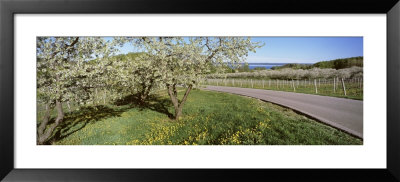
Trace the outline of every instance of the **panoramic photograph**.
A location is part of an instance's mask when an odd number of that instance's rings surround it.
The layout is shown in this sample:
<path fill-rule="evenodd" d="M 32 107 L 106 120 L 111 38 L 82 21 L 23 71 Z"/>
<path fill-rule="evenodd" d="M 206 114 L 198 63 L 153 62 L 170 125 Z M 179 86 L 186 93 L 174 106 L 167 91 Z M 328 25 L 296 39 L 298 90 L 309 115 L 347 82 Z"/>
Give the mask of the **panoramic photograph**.
<path fill-rule="evenodd" d="M 42 36 L 36 38 L 36 75 L 37 145 L 363 145 L 363 37 L 164 37 L 97 37 L 91 36 L 69 37 Z"/>

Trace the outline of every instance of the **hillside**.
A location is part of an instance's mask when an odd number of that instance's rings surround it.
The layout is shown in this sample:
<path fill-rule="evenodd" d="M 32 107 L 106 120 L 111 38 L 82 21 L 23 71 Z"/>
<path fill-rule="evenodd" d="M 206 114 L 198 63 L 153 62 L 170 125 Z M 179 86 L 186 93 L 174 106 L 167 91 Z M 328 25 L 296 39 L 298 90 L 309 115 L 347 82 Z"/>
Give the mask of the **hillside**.
<path fill-rule="evenodd" d="M 275 67 L 270 68 L 274 70 L 284 69 L 282 68 L 302 69 L 322 68 L 327 68 L 338 69 L 349 68 L 355 66 L 359 67 L 363 67 L 363 57 L 361 56 L 359 57 L 354 57 L 338 59 L 328 61 L 324 61 L 318 62 L 314 64 L 310 65 L 311 64 L 300 64 L 292 63 L 281 66 Z"/>

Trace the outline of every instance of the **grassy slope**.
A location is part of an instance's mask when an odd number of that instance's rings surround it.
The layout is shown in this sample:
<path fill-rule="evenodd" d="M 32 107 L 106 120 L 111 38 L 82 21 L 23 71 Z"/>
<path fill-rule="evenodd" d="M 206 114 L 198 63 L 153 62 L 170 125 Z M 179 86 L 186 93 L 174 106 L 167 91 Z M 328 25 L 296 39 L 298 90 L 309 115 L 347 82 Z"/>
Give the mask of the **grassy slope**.
<path fill-rule="evenodd" d="M 127 105 L 119 106 L 105 106 L 89 107 L 69 114 L 64 123 L 58 130 L 53 138 L 53 144 L 80 145 L 105 144 L 111 145 L 140 144 L 144 145 L 151 144 L 209 144 L 213 145 L 224 144 L 246 144 L 289 145 L 316 144 L 320 145 L 329 144 L 362 144 L 362 141 L 340 131 L 295 113 L 291 110 L 279 106 L 253 99 L 230 94 L 207 91 L 193 90 L 190 95 L 183 111 L 184 116 L 179 122 L 169 119 L 168 115 L 173 112 L 172 106 L 166 96 L 154 97 L 148 106 L 140 107 Z"/>
<path fill-rule="evenodd" d="M 303 69 L 322 68 L 327 68 L 338 69 L 349 68 L 353 66 L 363 67 L 363 58 L 364 57 L 360 56 L 358 57 L 354 57 L 344 58 L 327 61 L 322 61 L 312 64 L 298 64 L 296 63 L 286 64 L 282 66 L 277 66 L 270 68 L 276 70 L 287 68 L 298 69 Z"/>

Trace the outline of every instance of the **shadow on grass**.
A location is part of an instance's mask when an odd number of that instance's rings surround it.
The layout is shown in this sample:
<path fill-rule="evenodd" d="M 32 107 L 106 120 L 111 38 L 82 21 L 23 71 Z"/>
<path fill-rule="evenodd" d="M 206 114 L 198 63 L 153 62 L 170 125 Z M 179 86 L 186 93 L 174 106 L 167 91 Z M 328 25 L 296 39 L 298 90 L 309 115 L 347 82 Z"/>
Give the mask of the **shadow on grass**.
<path fill-rule="evenodd" d="M 160 97 L 161 96 L 153 95 L 149 95 L 145 102 L 141 102 L 140 97 L 138 94 L 133 94 L 135 95 L 130 95 L 116 101 L 116 102 L 113 103 L 118 106 L 125 105 L 129 105 L 132 107 L 136 107 L 142 109 L 140 110 L 146 109 L 148 109 L 167 115 L 170 119 L 174 119 L 173 114 L 169 112 L 168 108 L 173 105 L 172 104 L 172 103 L 169 99 Z"/>
<path fill-rule="evenodd" d="M 173 105 L 169 99 L 153 95 L 149 96 L 146 102 L 140 102 L 139 95 L 130 95 L 125 97 L 114 102 L 113 104 L 117 106 L 127 106 L 123 107 L 114 108 L 102 105 L 82 107 L 76 111 L 66 113 L 64 119 L 56 129 L 54 134 L 45 144 L 49 145 L 50 144 L 57 142 L 82 129 L 89 123 L 93 123 L 102 119 L 113 117 L 119 117 L 124 112 L 131 108 L 148 109 L 167 115 L 169 118 L 173 119 L 173 115 L 168 111 L 168 107 Z M 54 123 L 55 118 L 52 118 L 48 125 Z"/>
<path fill-rule="evenodd" d="M 130 108 L 116 109 L 102 105 L 97 106 L 89 106 L 78 109 L 80 110 L 67 113 L 66 114 L 63 121 L 57 128 L 54 135 L 50 138 L 46 144 L 50 144 L 61 140 L 78 131 L 82 129 L 89 123 L 93 123 L 102 119 L 112 117 L 117 117 Z M 53 118 L 51 122 L 54 122 L 54 118 Z"/>

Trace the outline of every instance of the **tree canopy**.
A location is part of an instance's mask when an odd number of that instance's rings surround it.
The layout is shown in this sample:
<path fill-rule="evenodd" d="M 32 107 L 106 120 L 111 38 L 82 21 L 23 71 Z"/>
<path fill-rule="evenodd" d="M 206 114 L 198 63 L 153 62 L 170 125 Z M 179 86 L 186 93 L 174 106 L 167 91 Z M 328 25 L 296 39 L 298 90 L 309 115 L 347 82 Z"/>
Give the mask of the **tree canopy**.
<path fill-rule="evenodd" d="M 175 108 L 175 118 L 179 119 L 183 105 L 186 100 L 188 95 L 193 87 L 199 84 L 199 80 L 206 75 L 204 74 L 210 73 L 212 68 L 217 68 L 217 71 L 222 70 L 227 64 L 234 65 L 238 65 L 238 63 L 244 62 L 250 51 L 255 53 L 255 49 L 263 46 L 257 42 L 252 42 L 250 38 L 236 37 L 189 37 L 185 38 L 181 37 L 120 37 L 115 40 L 122 42 L 130 42 L 145 53 L 141 55 L 141 59 L 153 66 L 147 68 L 151 76 L 144 78 L 148 81 L 159 81 L 168 89 L 168 93 Z M 184 86 L 186 91 L 181 101 L 177 97 L 177 86 Z"/>

